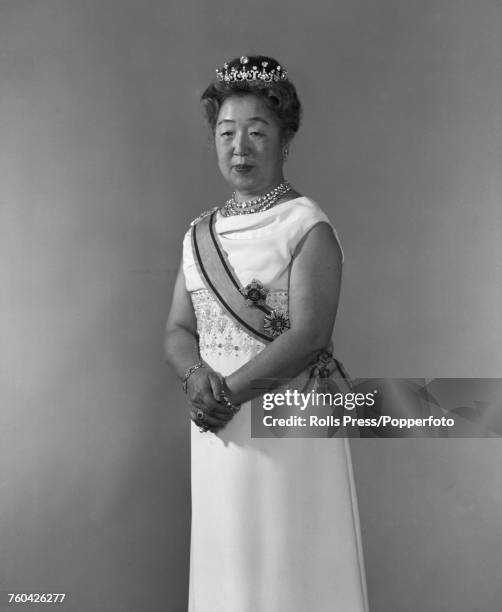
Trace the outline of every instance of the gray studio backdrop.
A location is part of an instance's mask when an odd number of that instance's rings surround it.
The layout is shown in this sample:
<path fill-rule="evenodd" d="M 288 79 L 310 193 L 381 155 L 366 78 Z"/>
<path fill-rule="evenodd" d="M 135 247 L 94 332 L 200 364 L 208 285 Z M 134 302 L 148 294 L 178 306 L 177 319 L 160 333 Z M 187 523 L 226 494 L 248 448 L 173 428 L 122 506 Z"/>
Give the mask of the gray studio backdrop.
<path fill-rule="evenodd" d="M 339 230 L 346 257 L 341 305 L 336 326 L 337 353 L 354 377 L 496 377 L 501 375 L 500 212 L 500 3 L 493 1 L 321 0 L 239 4 L 225 0 L 174 3 L 157 0 L 1 0 L 0 9 L 1 406 L 0 411 L 0 590 L 68 592 L 64 611 L 185 611 L 190 527 L 188 421 L 179 384 L 163 363 L 162 337 L 183 234 L 191 217 L 229 195 L 219 176 L 197 100 L 217 64 L 242 53 L 262 52 L 279 57 L 296 82 L 305 107 L 305 120 L 288 162 L 287 178 L 324 207 Z M 498 440 L 359 440 L 353 451 L 360 504 L 372 612 L 494 612 L 501 609 L 502 513 L 502 448 Z"/>

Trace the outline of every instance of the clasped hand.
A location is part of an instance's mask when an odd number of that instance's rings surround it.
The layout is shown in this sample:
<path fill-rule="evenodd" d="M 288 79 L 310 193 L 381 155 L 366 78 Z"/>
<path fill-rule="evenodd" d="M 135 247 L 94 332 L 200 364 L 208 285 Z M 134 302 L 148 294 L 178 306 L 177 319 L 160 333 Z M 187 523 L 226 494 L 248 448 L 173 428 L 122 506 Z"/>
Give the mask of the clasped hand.
<path fill-rule="evenodd" d="M 206 365 L 193 372 L 187 382 L 187 396 L 190 407 L 190 417 L 203 431 L 208 430 L 214 433 L 225 427 L 235 414 L 234 410 L 222 401 L 222 391 L 225 385 L 223 376 Z M 336 363 L 333 358 L 330 345 L 325 351 L 320 351 L 310 365 L 311 369 L 311 375 L 326 378 L 332 375 L 336 368 Z"/>
<path fill-rule="evenodd" d="M 214 433 L 223 428 L 231 420 L 235 413 L 225 403 L 221 402 L 222 397 L 221 393 L 225 383 L 222 375 L 206 366 L 195 371 L 190 377 L 187 382 L 187 396 L 190 406 L 190 411 L 191 419 L 198 425 L 206 428 Z"/>

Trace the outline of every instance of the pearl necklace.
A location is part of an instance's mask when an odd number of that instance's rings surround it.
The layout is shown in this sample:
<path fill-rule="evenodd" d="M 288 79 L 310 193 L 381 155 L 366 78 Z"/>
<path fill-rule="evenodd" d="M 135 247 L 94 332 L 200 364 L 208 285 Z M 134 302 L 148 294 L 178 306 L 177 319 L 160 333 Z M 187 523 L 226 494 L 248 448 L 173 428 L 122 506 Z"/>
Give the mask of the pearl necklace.
<path fill-rule="evenodd" d="M 273 206 L 282 196 L 292 189 L 291 185 L 286 180 L 269 192 L 257 198 L 239 202 L 236 199 L 235 191 L 230 198 L 225 203 L 220 210 L 223 216 L 230 216 L 235 215 L 250 214 L 267 210 Z"/>

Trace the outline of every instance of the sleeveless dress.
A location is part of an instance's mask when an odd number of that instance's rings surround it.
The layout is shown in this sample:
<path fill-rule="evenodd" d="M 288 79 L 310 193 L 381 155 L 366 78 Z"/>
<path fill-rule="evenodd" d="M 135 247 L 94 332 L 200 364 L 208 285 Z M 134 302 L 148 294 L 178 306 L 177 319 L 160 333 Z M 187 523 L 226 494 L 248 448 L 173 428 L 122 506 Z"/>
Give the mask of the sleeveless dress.
<path fill-rule="evenodd" d="M 219 434 L 203 433 L 191 423 L 191 476 L 192 510 L 190 561 L 189 612 L 367 612 L 368 608 L 358 512 L 348 440 L 344 438 L 251 438 L 250 408 L 248 402 Z M 270 305 L 287 312 L 289 266 L 296 247 L 306 232 L 319 222 L 331 223 L 318 205 L 308 197 L 300 197 L 258 213 L 226 217 L 218 213 L 215 228 L 233 270 L 243 287 L 256 278 L 271 289 L 266 299 Z M 183 241 L 183 269 L 196 316 L 201 358 L 222 375 L 229 375 L 264 349 L 265 345 L 247 334 L 224 312 L 205 287 L 193 260 L 190 227 Z"/>

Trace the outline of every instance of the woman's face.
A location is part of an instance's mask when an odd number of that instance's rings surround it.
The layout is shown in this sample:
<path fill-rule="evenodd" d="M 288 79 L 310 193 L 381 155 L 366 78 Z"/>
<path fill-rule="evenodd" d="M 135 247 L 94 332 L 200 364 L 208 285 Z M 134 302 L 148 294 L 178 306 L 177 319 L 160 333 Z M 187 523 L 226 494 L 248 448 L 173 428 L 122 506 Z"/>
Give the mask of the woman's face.
<path fill-rule="evenodd" d="M 218 164 L 222 175 L 242 199 L 250 198 L 267 192 L 283 181 L 282 169 L 284 144 L 277 119 L 260 98 L 250 94 L 228 97 L 221 106 L 217 119 L 215 130 L 215 141 Z"/>

